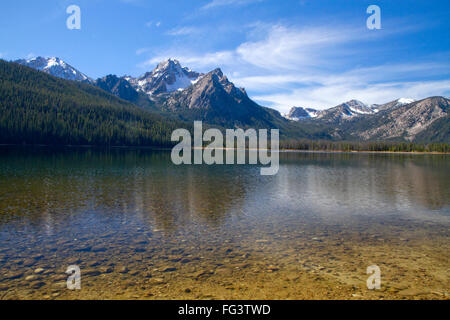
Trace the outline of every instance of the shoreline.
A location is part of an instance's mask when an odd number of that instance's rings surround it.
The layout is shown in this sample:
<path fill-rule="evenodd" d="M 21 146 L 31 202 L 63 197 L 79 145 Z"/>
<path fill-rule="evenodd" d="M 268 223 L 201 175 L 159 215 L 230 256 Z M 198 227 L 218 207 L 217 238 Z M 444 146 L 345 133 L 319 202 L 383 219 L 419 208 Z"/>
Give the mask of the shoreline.
<path fill-rule="evenodd" d="M 434 151 L 428 152 L 410 151 L 412 152 L 402 151 L 355 151 L 333 150 L 312 150 L 290 149 L 281 149 L 280 152 L 301 152 L 322 153 L 364 153 L 385 154 L 415 154 L 419 155 L 426 154 L 447 155 L 450 155 L 450 152 L 436 152 Z"/>
<path fill-rule="evenodd" d="M 360 150 L 353 150 L 349 151 L 343 150 L 319 150 L 297 149 L 279 149 L 280 153 L 294 152 L 303 153 L 357 153 L 384 154 L 409 154 L 424 155 L 428 154 L 433 155 L 450 155 L 450 152 L 422 151 L 382 151 Z M 27 144 L 0 144 L 0 148 L 5 147 L 36 147 L 59 148 L 88 148 L 111 149 L 134 149 L 143 149 L 166 150 L 170 150 L 173 149 L 169 147 L 155 146 L 110 146 L 88 145 L 58 145 L 36 144 L 31 145 Z M 191 147 L 194 151 L 200 149 L 204 150 L 217 149 L 215 148 L 203 147 L 199 148 L 195 147 Z M 267 151 L 271 149 L 250 149 L 246 148 L 245 151 L 256 151 L 260 150 Z M 230 148 L 222 147 L 224 148 L 216 148 L 223 150 L 230 150 Z"/>

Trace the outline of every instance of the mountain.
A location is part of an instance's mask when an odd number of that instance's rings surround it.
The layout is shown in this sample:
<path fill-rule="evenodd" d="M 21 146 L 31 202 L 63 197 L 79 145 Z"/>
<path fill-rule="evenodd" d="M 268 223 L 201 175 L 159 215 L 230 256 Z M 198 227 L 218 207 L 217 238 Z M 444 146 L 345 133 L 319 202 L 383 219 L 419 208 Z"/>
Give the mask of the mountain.
<path fill-rule="evenodd" d="M 447 111 L 447 116 L 441 118 L 436 120 L 429 125 L 426 129 L 418 133 L 415 137 L 415 142 L 426 143 L 444 142 L 450 144 L 450 116 Z"/>
<path fill-rule="evenodd" d="M 145 93 L 138 91 L 131 85 L 129 81 L 125 80 L 124 78 L 120 78 L 114 75 L 108 75 L 95 81 L 95 85 L 100 88 L 124 100 L 126 100 L 146 109 L 154 109 L 154 105 L 147 95 Z"/>
<path fill-rule="evenodd" d="M 376 104 L 369 106 L 357 100 L 352 100 L 332 108 L 316 112 L 311 115 L 309 109 L 294 107 L 286 117 L 298 123 L 303 126 L 322 125 L 323 134 L 329 134 L 333 140 L 366 141 L 392 141 L 450 142 L 450 130 L 448 106 L 449 99 L 442 97 L 431 97 L 418 101 L 407 98 L 402 98 L 383 104 Z"/>
<path fill-rule="evenodd" d="M 109 75 L 104 77 L 97 80 L 95 84 L 102 89 L 111 93 L 125 100 L 134 101 L 138 99 L 138 93 L 131 85 L 127 80 L 118 77 L 114 75 Z"/>
<path fill-rule="evenodd" d="M 262 107 L 250 99 L 244 89 L 235 87 L 222 72 L 220 69 L 216 69 L 203 76 L 196 82 L 187 88 L 181 91 L 175 92 L 162 102 L 162 107 L 164 111 L 177 114 L 180 119 L 191 121 L 194 120 L 202 120 L 212 124 L 223 126 L 228 128 L 253 126 L 258 128 L 262 127 L 271 128 L 277 127 L 277 125 L 285 124 L 288 122 L 275 110 Z"/>
<path fill-rule="evenodd" d="M 162 62 L 152 71 L 146 73 L 138 78 L 134 78 L 127 76 L 123 78 L 128 81 L 129 81 L 134 88 L 149 95 L 153 95 L 165 93 L 169 93 L 185 89 L 199 80 L 202 76 L 202 74 L 193 71 L 186 67 L 182 67 L 178 61 L 174 59 L 169 59 Z"/>
<path fill-rule="evenodd" d="M 290 120 L 297 121 L 304 119 L 316 118 L 319 115 L 321 111 L 314 109 L 310 108 L 296 107 L 292 107 L 289 113 L 286 115 L 284 117 Z"/>
<path fill-rule="evenodd" d="M 52 76 L 15 63 L 0 60 L 0 143 L 30 144 L 73 145 L 107 145 L 169 146 L 174 144 L 170 141 L 171 133 L 177 128 L 184 127 L 189 129 L 189 124 L 182 123 L 162 117 L 152 112 L 145 110 L 89 84 L 75 81 L 69 81 Z"/>
<path fill-rule="evenodd" d="M 202 120 L 207 124 L 222 128 L 278 128 L 282 137 L 297 137 L 315 139 L 326 139 L 330 138 L 319 125 L 313 124 L 302 126 L 290 123 L 276 110 L 260 106 L 248 97 L 245 89 L 236 87 L 223 73 L 220 69 L 216 69 L 206 74 L 203 74 L 181 66 L 179 62 L 173 59 L 160 62 L 154 70 L 137 79 L 130 77 L 122 77 L 121 79 L 127 81 L 141 94 L 146 93 L 151 102 L 153 110 L 157 110 L 162 115 L 168 118 L 192 122 L 196 120 Z M 119 93 L 111 87 L 102 86 L 102 88 L 125 99 L 142 106 L 142 98 L 140 103 L 135 102 L 125 95 Z"/>
<path fill-rule="evenodd" d="M 374 114 L 375 112 L 373 109 L 360 101 L 356 100 L 351 100 L 341 104 L 337 106 L 323 111 L 318 114 L 317 119 L 327 122 L 332 123 L 338 123 L 343 121 L 350 120 L 358 116 Z"/>
<path fill-rule="evenodd" d="M 350 120 L 358 116 L 373 114 L 379 111 L 378 109 L 367 105 L 360 101 L 356 100 L 351 100 L 335 107 L 324 110 L 318 110 L 310 108 L 294 107 L 290 110 L 289 114 L 284 117 L 290 120 L 297 121 L 308 119 L 319 119 L 323 122 L 332 123 L 338 123 L 343 121 Z"/>
<path fill-rule="evenodd" d="M 374 114 L 384 110 L 392 109 L 396 107 L 405 105 L 414 102 L 414 99 L 406 98 L 401 98 L 384 104 L 374 104 L 369 106 L 358 100 L 351 100 L 332 108 L 324 110 L 318 110 L 310 108 L 295 107 L 291 108 L 290 112 L 284 118 L 295 121 L 314 118 L 322 119 L 329 122 L 333 122 L 352 119 L 357 116 Z"/>
<path fill-rule="evenodd" d="M 172 119 L 192 122 L 196 120 L 202 120 L 208 124 L 226 128 L 238 127 L 243 128 L 251 127 L 258 128 L 279 128 L 282 136 L 300 136 L 305 138 L 314 136 L 316 129 L 309 131 L 309 128 L 301 128 L 295 125 L 291 125 L 278 111 L 260 106 L 250 99 L 244 89 L 235 87 L 219 69 L 214 70 L 205 75 L 181 66 L 177 60 L 169 59 L 158 64 L 155 70 L 146 73 L 146 76 L 136 79 L 126 76 L 120 78 L 114 75 L 109 75 L 95 81 L 96 86 L 120 98 L 131 102 L 141 107 L 155 111 L 168 119 Z M 144 79 L 149 79 L 144 83 Z"/>
<path fill-rule="evenodd" d="M 356 120 L 341 128 L 341 132 L 348 137 L 366 140 L 398 140 L 417 141 L 418 139 L 432 141 L 431 137 L 439 137 L 440 140 L 433 140 L 443 142 L 450 142 L 450 136 L 448 132 L 449 124 L 448 125 L 450 100 L 443 97 L 431 97 L 421 100 L 406 104 L 404 103 L 399 103 L 368 117 L 364 117 Z"/>
<path fill-rule="evenodd" d="M 415 100 L 414 99 L 406 98 L 401 98 L 384 104 L 378 105 L 380 104 L 374 104 L 371 106 L 374 111 L 377 112 L 394 108 L 400 106 L 409 104 L 415 102 Z"/>
<path fill-rule="evenodd" d="M 87 82 L 92 83 L 93 81 L 88 77 L 84 74 L 65 62 L 59 58 L 55 57 L 47 58 L 41 57 L 37 57 L 32 59 L 27 60 L 23 59 L 15 61 L 15 63 L 21 64 L 37 70 L 42 71 L 49 74 L 62 79 L 78 81 Z"/>
<path fill-rule="evenodd" d="M 278 111 L 260 106 L 250 99 L 244 89 L 235 87 L 219 68 L 206 74 L 202 74 L 181 66 L 177 60 L 170 59 L 160 63 L 154 70 L 137 79 L 126 77 L 119 78 L 112 75 L 97 80 L 96 85 L 106 91 L 142 107 L 150 107 L 166 117 L 186 121 L 202 120 L 209 124 L 228 128 L 241 127 L 274 128 L 288 126 L 288 121 L 281 116 Z"/>

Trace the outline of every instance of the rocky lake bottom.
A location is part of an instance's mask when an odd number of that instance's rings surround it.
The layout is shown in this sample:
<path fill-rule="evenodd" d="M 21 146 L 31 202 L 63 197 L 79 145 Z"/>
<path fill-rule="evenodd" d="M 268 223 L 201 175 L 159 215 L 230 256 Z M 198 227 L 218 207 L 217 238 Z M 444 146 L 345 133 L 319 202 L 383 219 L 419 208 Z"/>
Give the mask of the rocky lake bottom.
<path fill-rule="evenodd" d="M 277 177 L 267 178 L 259 176 L 259 169 L 250 166 L 187 168 L 169 166 L 167 152 L 143 151 L 58 151 L 38 150 L 34 152 L 12 149 L 1 153 L 0 179 L 0 299 L 439 299 L 448 300 L 450 292 L 450 225 L 449 186 L 450 162 L 446 156 L 338 155 L 288 154 L 281 157 L 280 172 Z M 81 268 L 81 290 L 69 290 L 66 283 L 68 276 L 65 272 L 71 264 Z M 381 272 L 381 289 L 367 289 L 367 266 L 377 265 Z"/>

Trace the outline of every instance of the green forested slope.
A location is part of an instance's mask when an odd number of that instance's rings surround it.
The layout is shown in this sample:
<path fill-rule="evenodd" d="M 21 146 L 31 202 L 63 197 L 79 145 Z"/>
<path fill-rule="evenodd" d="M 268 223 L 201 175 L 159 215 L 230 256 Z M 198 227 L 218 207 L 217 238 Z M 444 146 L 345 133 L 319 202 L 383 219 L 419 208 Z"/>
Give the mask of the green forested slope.
<path fill-rule="evenodd" d="M 98 88 L 85 84 L 59 79 L 41 72 L 13 63 L 0 60 L 0 143 L 54 144 L 91 145 L 132 145 L 161 146 L 170 145 L 170 134 L 175 128 L 188 125 L 178 123 L 137 107 Z"/>

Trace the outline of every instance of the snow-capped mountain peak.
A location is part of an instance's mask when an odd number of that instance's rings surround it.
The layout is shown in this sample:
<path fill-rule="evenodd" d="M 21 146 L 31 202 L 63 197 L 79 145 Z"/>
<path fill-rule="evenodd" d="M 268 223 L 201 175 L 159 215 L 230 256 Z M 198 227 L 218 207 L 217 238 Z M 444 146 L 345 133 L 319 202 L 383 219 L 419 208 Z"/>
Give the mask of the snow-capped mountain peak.
<path fill-rule="evenodd" d="M 415 100 L 410 98 L 401 98 L 397 100 L 398 103 L 403 105 L 408 104 L 415 102 Z"/>
<path fill-rule="evenodd" d="M 169 93 L 177 91 L 181 91 L 193 84 L 195 84 L 204 74 L 197 73 L 186 67 L 182 67 L 180 63 L 176 60 L 171 58 L 166 61 L 160 62 L 154 70 L 145 74 L 138 78 L 127 77 L 126 79 L 138 90 L 144 92 L 149 95 L 164 93 Z"/>
<path fill-rule="evenodd" d="M 348 108 L 352 114 L 373 114 L 374 112 L 374 110 L 370 107 L 368 106 L 364 103 L 358 100 L 351 100 L 341 105 Z"/>
<path fill-rule="evenodd" d="M 57 57 L 52 57 L 48 58 L 42 57 L 38 57 L 27 60 L 23 59 L 15 61 L 15 62 L 32 68 L 49 74 L 54 76 L 68 80 L 81 81 L 92 82 L 92 80 L 84 74 L 68 64 L 61 59 Z"/>
<path fill-rule="evenodd" d="M 284 117 L 289 120 L 298 121 L 304 119 L 317 118 L 321 111 L 314 109 L 310 108 L 296 107 L 292 107 L 289 113 L 287 114 L 283 114 Z"/>

